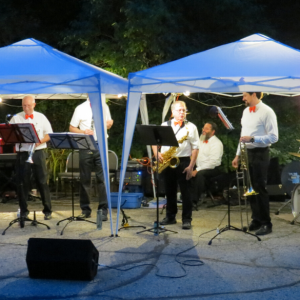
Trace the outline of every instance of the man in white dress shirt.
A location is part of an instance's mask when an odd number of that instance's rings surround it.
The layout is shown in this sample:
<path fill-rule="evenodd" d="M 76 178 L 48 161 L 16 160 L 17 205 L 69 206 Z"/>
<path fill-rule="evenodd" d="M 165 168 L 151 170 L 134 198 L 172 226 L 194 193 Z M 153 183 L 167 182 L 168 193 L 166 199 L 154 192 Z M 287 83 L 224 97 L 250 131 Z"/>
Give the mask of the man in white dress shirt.
<path fill-rule="evenodd" d="M 87 218 L 91 217 L 90 198 L 91 172 L 95 169 L 97 185 L 97 194 L 99 202 L 98 209 L 102 209 L 102 221 L 107 221 L 108 207 L 107 196 L 102 165 L 99 150 L 79 150 L 80 185 L 80 206 L 83 213 L 78 217 L 83 218 Z M 97 141 L 97 137 L 93 122 L 93 114 L 89 98 L 84 102 L 76 107 L 69 127 L 70 132 L 78 133 L 82 133 L 94 136 L 95 141 Z M 108 106 L 106 103 L 103 108 L 107 129 L 111 128 L 113 124 Z"/>
<path fill-rule="evenodd" d="M 53 132 L 49 121 L 44 115 L 33 110 L 36 104 L 33 96 L 28 95 L 23 98 L 22 101 L 23 112 L 21 112 L 16 115 L 10 120 L 10 124 L 27 123 L 34 124 L 35 128 L 40 140 L 40 143 L 36 143 L 34 152 L 32 158 L 33 164 L 25 162 L 28 158 L 32 145 L 33 144 L 16 144 L 16 149 L 18 153 L 17 158 L 17 169 L 18 191 L 18 196 L 21 213 L 21 217 L 27 217 L 29 213 L 27 206 L 27 203 L 30 186 L 31 171 L 33 171 L 44 208 L 43 211 L 45 220 L 51 219 L 51 204 L 49 188 L 47 182 L 46 154 L 44 150 L 45 150 L 47 146 L 46 142 L 50 141 L 49 133 Z"/>
<path fill-rule="evenodd" d="M 196 164 L 196 168 L 193 172 L 192 184 L 193 194 L 192 192 L 194 206 L 195 204 L 196 206 L 201 194 L 205 192 L 207 180 L 220 174 L 220 166 L 222 161 L 223 149 L 223 145 L 221 141 L 216 137 L 215 133 L 217 129 L 217 125 L 213 122 L 207 122 L 202 129 L 202 138 L 200 138 L 199 147 L 199 153 L 197 157 Z"/>
<path fill-rule="evenodd" d="M 261 101 L 262 96 L 262 92 L 243 92 L 243 100 L 247 106 L 243 112 L 241 123 L 242 127 L 240 141 L 244 143 L 247 149 L 251 181 L 252 181 L 253 189 L 259 194 L 247 197 L 249 198 L 252 211 L 252 221 L 249 227 L 249 231 L 257 230 L 255 235 L 264 235 L 272 232 L 272 225 L 270 216 L 269 201 L 269 197 L 266 188 L 268 167 L 269 165 L 269 147 L 278 141 L 278 128 L 276 115 L 272 109 Z M 232 162 L 233 167 L 237 168 L 240 155 L 240 143 L 237 150 L 236 156 Z"/>
<path fill-rule="evenodd" d="M 162 225 L 177 224 L 176 218 L 177 210 L 177 185 L 179 185 L 182 196 L 182 229 L 191 229 L 192 213 L 192 199 L 190 187 L 190 181 L 198 153 L 199 141 L 199 137 L 197 128 L 193 123 L 186 121 L 186 111 L 187 111 L 185 102 L 181 101 L 177 101 L 170 106 L 174 117 L 171 121 L 165 122 L 161 126 L 171 126 L 178 141 L 184 137 L 186 138 L 179 146 L 175 154 L 180 160 L 180 165 L 176 168 L 172 168 L 168 167 L 163 171 L 167 200 L 166 217 L 159 223 Z M 167 151 L 170 147 L 163 146 L 158 154 L 159 156 L 159 160 L 162 161 L 163 159 L 161 154 Z M 157 146 L 152 146 L 155 157 L 157 156 Z"/>

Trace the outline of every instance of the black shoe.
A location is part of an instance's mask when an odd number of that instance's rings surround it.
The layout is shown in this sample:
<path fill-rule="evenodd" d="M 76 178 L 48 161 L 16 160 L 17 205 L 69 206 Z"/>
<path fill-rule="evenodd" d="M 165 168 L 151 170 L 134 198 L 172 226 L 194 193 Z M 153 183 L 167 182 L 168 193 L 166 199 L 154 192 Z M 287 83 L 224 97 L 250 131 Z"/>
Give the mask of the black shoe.
<path fill-rule="evenodd" d="M 261 228 L 261 224 L 259 222 L 255 221 L 251 221 L 250 225 L 249 226 L 249 231 L 253 231 L 257 230 Z"/>
<path fill-rule="evenodd" d="M 78 218 L 84 219 L 89 218 L 91 218 L 91 213 L 83 213 L 79 215 Z"/>
<path fill-rule="evenodd" d="M 166 217 L 160 222 L 160 225 L 168 225 L 175 224 L 177 223 L 176 218 L 172 218 Z"/>
<path fill-rule="evenodd" d="M 44 220 L 48 220 L 52 219 L 52 217 L 51 213 L 46 213 L 44 216 Z"/>
<path fill-rule="evenodd" d="M 108 219 L 107 213 L 102 213 L 102 221 L 107 221 Z"/>
<path fill-rule="evenodd" d="M 258 231 L 257 230 L 255 234 L 258 235 L 266 235 L 272 232 L 272 225 L 262 225 Z"/>
<path fill-rule="evenodd" d="M 182 228 L 183 229 L 187 230 L 191 229 L 191 222 L 189 221 L 183 221 Z"/>
<path fill-rule="evenodd" d="M 28 217 L 29 213 L 29 211 L 24 212 L 26 213 L 22 213 L 20 217 L 26 219 Z"/>

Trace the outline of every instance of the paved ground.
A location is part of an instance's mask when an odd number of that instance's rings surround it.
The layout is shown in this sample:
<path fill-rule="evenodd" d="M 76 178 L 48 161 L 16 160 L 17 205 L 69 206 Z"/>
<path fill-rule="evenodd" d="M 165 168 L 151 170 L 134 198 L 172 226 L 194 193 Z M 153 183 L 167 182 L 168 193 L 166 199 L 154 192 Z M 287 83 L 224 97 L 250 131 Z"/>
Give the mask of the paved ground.
<path fill-rule="evenodd" d="M 35 227 L 27 223 L 23 229 L 14 224 L 4 235 L 0 235 L 0 299 L 148 299 L 291 299 L 299 299 L 300 289 L 300 257 L 299 244 L 300 230 L 299 223 L 291 226 L 288 222 L 293 218 L 289 206 L 278 216 L 273 215 L 280 204 L 271 202 L 273 233 L 262 238 L 261 242 L 249 235 L 231 230 L 223 233 L 213 241 L 212 245 L 208 245 L 209 240 L 216 234 L 216 228 L 227 225 L 227 217 L 219 224 L 224 217 L 227 209 L 225 205 L 207 209 L 205 205 L 193 214 L 192 230 L 182 231 L 180 217 L 177 224 L 167 227 L 179 233 L 161 233 L 158 237 L 148 232 L 137 234 L 138 228 L 130 228 L 119 231 L 119 237 L 110 237 L 110 222 L 105 222 L 101 231 L 96 229 L 96 225 L 83 222 L 73 222 L 67 226 L 62 237 L 60 234 L 63 224 L 57 227 L 56 223 L 63 218 L 71 216 L 71 200 L 54 200 L 53 205 L 54 211 L 52 220 L 45 222 L 51 227 L 50 231 L 42 225 Z M 95 280 L 88 282 L 76 281 L 29 279 L 25 258 L 27 250 L 27 240 L 32 237 L 41 238 L 90 239 L 100 253 L 99 264 L 121 269 L 122 271 L 100 265 Z M 150 229 L 156 217 L 155 209 L 142 208 L 126 210 L 131 225 L 143 225 Z M 15 218 L 18 206 L 11 199 L 7 204 L 0 203 L 0 232 L 4 230 L 11 220 Z M 31 211 L 36 210 L 38 220 L 43 221 L 43 216 L 41 212 L 42 204 L 38 201 L 29 203 Z M 231 215 L 231 224 L 240 228 L 240 217 L 237 207 L 233 207 Z M 75 215 L 81 213 L 76 198 Z M 116 219 L 116 210 L 113 210 L 113 218 Z M 91 220 L 96 218 L 95 209 Z M 97 203 L 92 204 L 96 209 Z"/>

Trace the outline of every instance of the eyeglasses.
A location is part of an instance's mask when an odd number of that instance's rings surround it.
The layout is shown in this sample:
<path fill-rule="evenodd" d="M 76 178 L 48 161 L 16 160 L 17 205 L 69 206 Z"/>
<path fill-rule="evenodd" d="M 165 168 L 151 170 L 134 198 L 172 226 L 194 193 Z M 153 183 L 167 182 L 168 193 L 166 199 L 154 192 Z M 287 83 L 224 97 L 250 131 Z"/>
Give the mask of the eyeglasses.
<path fill-rule="evenodd" d="M 180 110 L 176 110 L 174 111 L 186 113 L 188 111 L 185 109 L 178 109 Z"/>

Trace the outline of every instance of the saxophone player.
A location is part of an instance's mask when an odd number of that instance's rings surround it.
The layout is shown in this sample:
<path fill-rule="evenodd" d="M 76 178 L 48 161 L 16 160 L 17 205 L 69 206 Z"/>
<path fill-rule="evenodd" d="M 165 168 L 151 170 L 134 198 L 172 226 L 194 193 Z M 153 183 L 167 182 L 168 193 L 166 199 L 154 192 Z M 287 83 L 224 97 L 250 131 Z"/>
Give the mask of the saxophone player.
<path fill-rule="evenodd" d="M 256 235 L 265 235 L 272 232 L 272 225 L 270 216 L 269 199 L 266 188 L 268 167 L 269 165 L 269 147 L 274 143 L 278 141 L 278 130 L 277 119 L 274 111 L 268 106 L 261 101 L 262 97 L 262 92 L 243 92 L 243 100 L 246 106 L 241 121 L 242 128 L 240 142 L 245 144 L 248 157 L 250 176 L 254 190 L 259 194 L 257 195 L 249 196 L 252 213 L 252 220 L 249 226 L 249 231 L 256 231 Z M 238 146 L 236 156 L 232 162 L 232 166 L 237 168 L 241 151 L 240 150 L 240 146 Z"/>
<path fill-rule="evenodd" d="M 163 123 L 162 126 L 171 126 L 178 141 L 182 141 L 179 145 L 175 155 L 179 158 L 180 162 L 177 168 L 171 168 L 169 167 L 164 170 L 164 177 L 167 200 L 166 217 L 159 223 L 162 225 L 176 224 L 177 204 L 177 185 L 179 185 L 182 196 L 182 229 L 191 229 L 192 213 L 192 198 L 190 186 L 191 182 L 190 181 L 198 153 L 199 141 L 199 137 L 197 128 L 193 123 L 185 121 L 187 108 L 185 102 L 181 101 L 176 101 L 171 107 L 173 118 L 172 120 Z M 163 146 L 158 154 L 161 163 L 163 159 L 162 153 L 166 152 L 170 147 Z M 157 146 L 152 147 L 155 157 L 157 156 Z"/>

